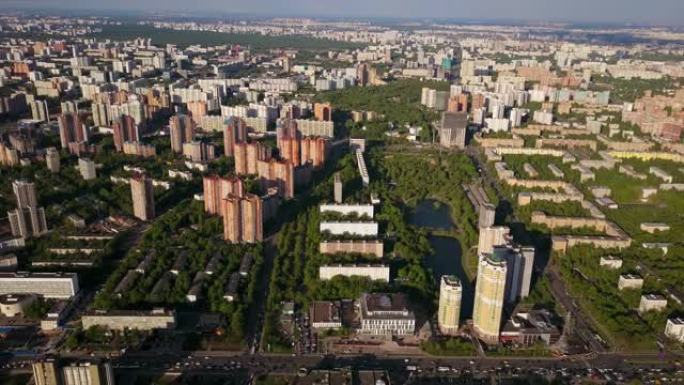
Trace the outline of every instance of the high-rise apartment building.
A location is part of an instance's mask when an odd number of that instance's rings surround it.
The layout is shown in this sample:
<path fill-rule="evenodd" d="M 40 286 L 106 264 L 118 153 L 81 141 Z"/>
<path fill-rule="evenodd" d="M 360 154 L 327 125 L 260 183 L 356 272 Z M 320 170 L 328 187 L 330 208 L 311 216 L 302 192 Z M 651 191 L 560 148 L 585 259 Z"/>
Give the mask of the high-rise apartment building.
<path fill-rule="evenodd" d="M 24 239 L 43 235 L 47 232 L 47 224 L 44 210 L 42 207 L 32 206 L 27 208 L 17 208 L 8 212 L 7 213 L 11 229 L 13 236 L 24 238 Z"/>
<path fill-rule="evenodd" d="M 241 143 L 245 143 L 247 139 L 248 130 L 244 120 L 236 117 L 232 117 L 227 120 L 224 130 L 224 154 L 227 156 L 234 156 L 234 148 L 235 144 Z"/>
<path fill-rule="evenodd" d="M 50 172 L 55 173 L 59 173 L 60 169 L 60 155 L 58 149 L 51 147 L 46 150 L 45 160 L 46 158 L 46 166 Z"/>
<path fill-rule="evenodd" d="M 224 239 L 231 243 L 255 243 L 263 240 L 263 210 L 261 198 L 253 194 L 245 194 L 244 197 L 239 197 L 230 193 L 227 197 L 222 200 L 222 208 L 224 227 Z"/>
<path fill-rule="evenodd" d="M 183 143 L 191 142 L 194 138 L 195 125 L 191 117 L 186 115 L 175 115 L 171 117 L 169 122 L 170 130 L 171 147 L 174 153 L 182 153 L 183 149 Z"/>
<path fill-rule="evenodd" d="M 36 206 L 38 205 L 36 190 L 34 182 L 28 182 L 21 180 L 17 180 L 12 183 L 13 191 L 18 208 L 26 208 Z"/>
<path fill-rule="evenodd" d="M 134 216 L 144 221 L 149 221 L 155 217 L 154 196 L 152 181 L 149 177 L 141 174 L 135 174 L 130 180 Z"/>
<path fill-rule="evenodd" d="M 236 174 L 240 175 L 253 174 L 257 174 L 257 163 L 260 161 L 267 161 L 270 157 L 268 156 L 267 147 L 258 142 L 253 142 L 251 143 L 238 143 L 234 145 L 235 169 Z"/>
<path fill-rule="evenodd" d="M 83 123 L 79 114 L 73 113 L 66 113 L 60 115 L 58 119 L 59 127 L 60 141 L 62 148 L 69 148 L 69 143 L 79 143 L 86 142 L 88 139 L 86 127 Z"/>
<path fill-rule="evenodd" d="M 440 143 L 443 147 L 452 148 L 457 148 L 461 149 L 465 148 L 466 141 L 467 119 L 467 114 L 460 112 L 444 112 L 442 116 L 441 124 L 439 132 L 440 139 Z"/>
<path fill-rule="evenodd" d="M 343 202 L 343 185 L 341 177 L 341 175 L 338 171 L 334 176 L 334 199 L 335 203 L 340 204 Z"/>
<path fill-rule="evenodd" d="M 241 179 L 236 177 L 223 178 L 216 175 L 206 176 L 203 179 L 204 205 L 206 212 L 215 215 L 222 215 L 221 206 L 221 201 L 229 195 L 233 195 L 240 198 L 244 197 L 245 191 L 243 183 Z"/>
<path fill-rule="evenodd" d="M 494 226 L 495 220 L 496 208 L 493 204 L 489 203 L 485 203 L 480 206 L 479 210 L 478 227 L 481 229 L 490 227 Z"/>
<path fill-rule="evenodd" d="M 294 167 L 292 163 L 288 161 L 271 159 L 270 161 L 259 161 L 257 166 L 262 189 L 264 191 L 272 187 L 276 187 L 280 196 L 286 199 L 290 199 L 294 197 Z"/>
<path fill-rule="evenodd" d="M 208 106 L 206 101 L 200 100 L 194 101 L 187 101 L 187 108 L 193 120 L 196 124 L 200 124 L 203 116 L 206 116 L 208 112 Z"/>
<path fill-rule="evenodd" d="M 504 306 L 507 277 L 507 262 L 496 255 L 488 254 L 479 261 L 475 293 L 473 315 L 473 328 L 478 337 L 488 344 L 497 344 L 502 321 L 503 307 Z"/>
<path fill-rule="evenodd" d="M 96 166 L 94 161 L 90 159 L 86 158 L 79 158 L 78 163 L 79 171 L 81 175 L 84 180 L 93 180 L 97 178 L 96 171 Z"/>
<path fill-rule="evenodd" d="M 314 168 L 318 169 L 324 166 L 328 150 L 328 140 L 320 137 L 307 137 L 301 140 L 301 164 L 311 163 Z"/>
<path fill-rule="evenodd" d="M 12 186 L 17 204 L 17 208 L 8 212 L 10 226 L 13 236 L 27 238 L 44 235 L 47 231 L 47 226 L 44 208 L 38 206 L 35 183 L 18 180 L 13 182 Z"/>
<path fill-rule="evenodd" d="M 138 142 L 140 139 L 138 123 L 136 123 L 135 119 L 128 115 L 121 115 L 112 126 L 114 144 L 117 151 L 122 151 L 125 142 Z"/>
<path fill-rule="evenodd" d="M 460 317 L 462 294 L 462 286 L 460 281 L 456 276 L 441 276 L 440 283 L 439 305 L 438 312 L 438 324 L 440 332 L 445 335 L 454 335 L 458 332 Z"/>
<path fill-rule="evenodd" d="M 189 142 L 183 143 L 183 154 L 185 157 L 190 159 L 194 162 L 207 162 L 215 159 L 215 148 L 213 144 L 196 141 Z"/>
<path fill-rule="evenodd" d="M 282 137 L 278 142 L 278 148 L 280 157 L 285 160 L 290 161 L 293 165 L 298 166 L 302 164 L 302 151 L 301 147 L 302 143 L 301 139 L 298 137 Z"/>
<path fill-rule="evenodd" d="M 485 253 L 492 253 L 495 246 L 506 245 L 512 241 L 510 234 L 510 229 L 506 226 L 496 226 L 490 227 L 480 228 L 478 244 L 478 254 L 481 255 Z"/>
<path fill-rule="evenodd" d="M 318 121 L 332 121 L 332 106 L 328 103 L 314 103 L 314 119 Z"/>

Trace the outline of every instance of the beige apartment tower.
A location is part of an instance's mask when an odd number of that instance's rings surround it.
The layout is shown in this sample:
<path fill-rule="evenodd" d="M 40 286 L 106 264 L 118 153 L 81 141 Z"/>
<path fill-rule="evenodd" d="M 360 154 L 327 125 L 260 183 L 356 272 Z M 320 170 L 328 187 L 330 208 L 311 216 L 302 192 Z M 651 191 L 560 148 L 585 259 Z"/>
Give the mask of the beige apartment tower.
<path fill-rule="evenodd" d="M 154 194 L 152 180 L 144 175 L 135 175 L 130 180 L 134 216 L 144 221 L 149 221 L 155 217 Z"/>
<path fill-rule="evenodd" d="M 502 315 L 505 297 L 507 274 L 507 266 L 505 260 L 487 253 L 479 262 L 478 272 L 475 292 L 473 316 L 473 325 L 476 335 L 487 344 L 497 344 L 499 339 L 499 335 L 502 319 Z"/>
<path fill-rule="evenodd" d="M 438 324 L 440 332 L 445 335 L 456 335 L 459 328 L 461 306 L 462 294 L 462 286 L 460 281 L 456 276 L 441 276 L 440 283 L 439 305 L 438 312 Z"/>

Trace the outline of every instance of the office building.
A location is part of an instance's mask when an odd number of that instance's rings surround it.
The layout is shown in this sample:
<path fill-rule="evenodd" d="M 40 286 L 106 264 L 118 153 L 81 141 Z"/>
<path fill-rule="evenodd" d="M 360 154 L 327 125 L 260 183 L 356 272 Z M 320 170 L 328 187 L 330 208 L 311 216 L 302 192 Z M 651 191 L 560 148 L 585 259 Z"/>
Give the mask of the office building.
<path fill-rule="evenodd" d="M 205 176 L 203 179 L 203 188 L 205 212 L 214 215 L 222 215 L 221 208 L 221 203 L 224 198 L 231 194 L 241 198 L 245 196 L 245 191 L 243 183 L 241 179 L 236 177 L 229 177 L 225 178 L 214 175 L 210 176 Z"/>
<path fill-rule="evenodd" d="M 45 160 L 46 158 L 46 166 L 50 172 L 55 173 L 59 173 L 60 169 L 60 155 L 58 149 L 51 147 L 46 150 Z"/>
<path fill-rule="evenodd" d="M 137 174 L 130 178 L 130 182 L 133 206 L 133 210 L 134 216 L 144 221 L 149 221 L 155 217 L 154 194 L 152 179 L 142 174 Z"/>
<path fill-rule="evenodd" d="M 261 198 L 253 194 L 246 194 L 242 197 L 230 194 L 222 200 L 222 210 L 224 229 L 224 240 L 233 243 L 254 243 L 263 241 L 263 210 Z"/>
<path fill-rule="evenodd" d="M 0 295 L 7 294 L 35 294 L 40 295 L 46 298 L 63 299 L 68 299 L 74 296 L 79 290 L 78 278 L 76 273 L 40 273 L 18 272 L 10 272 L 8 273 L 0 273 Z"/>
<path fill-rule="evenodd" d="M 461 149 L 465 148 L 466 141 L 467 119 L 467 114 L 462 112 L 443 112 L 439 131 L 440 143 L 441 146 L 449 148 L 456 148 Z"/>
<path fill-rule="evenodd" d="M 343 202 L 343 185 L 340 172 L 336 172 L 334 176 L 334 199 L 335 203 L 340 204 Z"/>
<path fill-rule="evenodd" d="M 500 258 L 496 255 L 486 255 L 479 261 L 475 293 L 473 315 L 473 327 L 476 334 L 479 338 L 488 344 L 497 344 L 499 339 L 499 332 L 501 327 L 503 310 L 505 299 L 507 275 L 507 268 L 506 261 Z"/>
<path fill-rule="evenodd" d="M 88 138 L 86 127 L 82 121 L 80 115 L 75 113 L 66 113 L 60 115 L 58 119 L 60 139 L 60 141 L 62 148 L 69 148 L 70 143 L 80 143 L 87 142 Z"/>
<path fill-rule="evenodd" d="M 361 326 L 359 333 L 364 334 L 384 336 L 388 337 L 413 335 L 415 331 L 415 314 L 409 309 L 406 295 L 402 293 L 364 293 L 359 299 L 359 315 Z"/>
<path fill-rule="evenodd" d="M 78 158 L 78 165 L 79 171 L 81 175 L 84 180 L 93 180 L 97 178 L 96 171 L 96 166 L 94 161 L 90 159 L 86 158 Z"/>
<path fill-rule="evenodd" d="M 227 156 L 234 156 L 234 148 L 235 144 L 241 143 L 245 143 L 247 140 L 247 136 L 248 132 L 246 123 L 243 119 L 235 117 L 227 119 L 224 131 L 224 154 Z"/>
<path fill-rule="evenodd" d="M 441 276 L 440 283 L 438 315 L 438 326 L 441 333 L 445 335 L 454 335 L 458 332 L 460 319 L 461 303 L 463 290 L 460 280 L 454 276 L 445 276 Z"/>
<path fill-rule="evenodd" d="M 170 130 L 171 148 L 174 153 L 182 153 L 183 149 L 183 144 L 189 142 L 193 141 L 194 137 L 195 124 L 191 117 L 186 115 L 181 114 L 179 115 L 175 115 L 170 118 L 169 124 Z"/>
<path fill-rule="evenodd" d="M 138 123 L 129 115 L 121 115 L 112 126 L 114 144 L 117 151 L 122 151 L 125 142 L 138 142 L 140 139 Z"/>

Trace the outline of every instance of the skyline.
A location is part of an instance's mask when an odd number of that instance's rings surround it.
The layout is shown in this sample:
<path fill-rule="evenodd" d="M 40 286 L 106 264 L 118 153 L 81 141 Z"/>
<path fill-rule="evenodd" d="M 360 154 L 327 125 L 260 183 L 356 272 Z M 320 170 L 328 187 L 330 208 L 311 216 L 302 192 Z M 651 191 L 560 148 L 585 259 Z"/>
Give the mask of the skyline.
<path fill-rule="evenodd" d="M 142 3 L 130 0 L 121 0 L 112 5 L 110 1 L 96 0 L 64 0 L 58 4 L 49 0 L 10 0 L 0 2 L 0 10 L 114 12 L 132 14 L 139 12 L 196 16 L 217 16 L 240 15 L 262 17 L 292 16 L 338 18 L 382 18 L 418 20 L 425 19 L 457 20 L 490 22 L 497 21 L 536 23 L 571 23 L 635 25 L 660 25 L 674 27 L 684 27 L 680 16 L 684 11 L 684 2 L 676 0 L 659 0 L 646 4 L 637 0 L 604 0 L 598 3 L 590 0 L 578 0 L 571 3 L 558 0 L 522 0 L 515 2 L 495 0 L 485 3 L 473 3 L 460 0 L 428 0 L 421 2 L 410 0 L 376 0 L 372 1 L 352 0 L 342 3 L 324 0 L 299 0 L 285 3 L 275 0 L 236 1 L 230 0 L 204 0 L 192 3 L 191 7 L 181 0 L 153 0 Z M 159 12 L 159 7 L 163 4 L 163 12 Z"/>

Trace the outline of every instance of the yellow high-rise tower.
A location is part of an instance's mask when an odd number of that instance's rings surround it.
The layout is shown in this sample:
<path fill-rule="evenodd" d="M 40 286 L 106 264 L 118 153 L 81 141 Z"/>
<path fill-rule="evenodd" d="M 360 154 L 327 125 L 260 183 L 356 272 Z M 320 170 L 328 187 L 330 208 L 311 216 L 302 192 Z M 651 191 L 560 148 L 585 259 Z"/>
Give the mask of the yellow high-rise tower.
<path fill-rule="evenodd" d="M 506 261 L 496 255 L 486 254 L 480 260 L 476 285 L 473 315 L 473 323 L 474 329 L 478 337 L 488 344 L 497 344 L 498 342 L 505 296 L 507 273 L 507 266 Z"/>
<path fill-rule="evenodd" d="M 460 281 L 457 277 L 444 275 L 440 280 L 439 308 L 438 311 L 438 324 L 440 332 L 445 335 L 454 335 L 458 332 L 460 316 L 462 293 L 462 286 Z"/>

